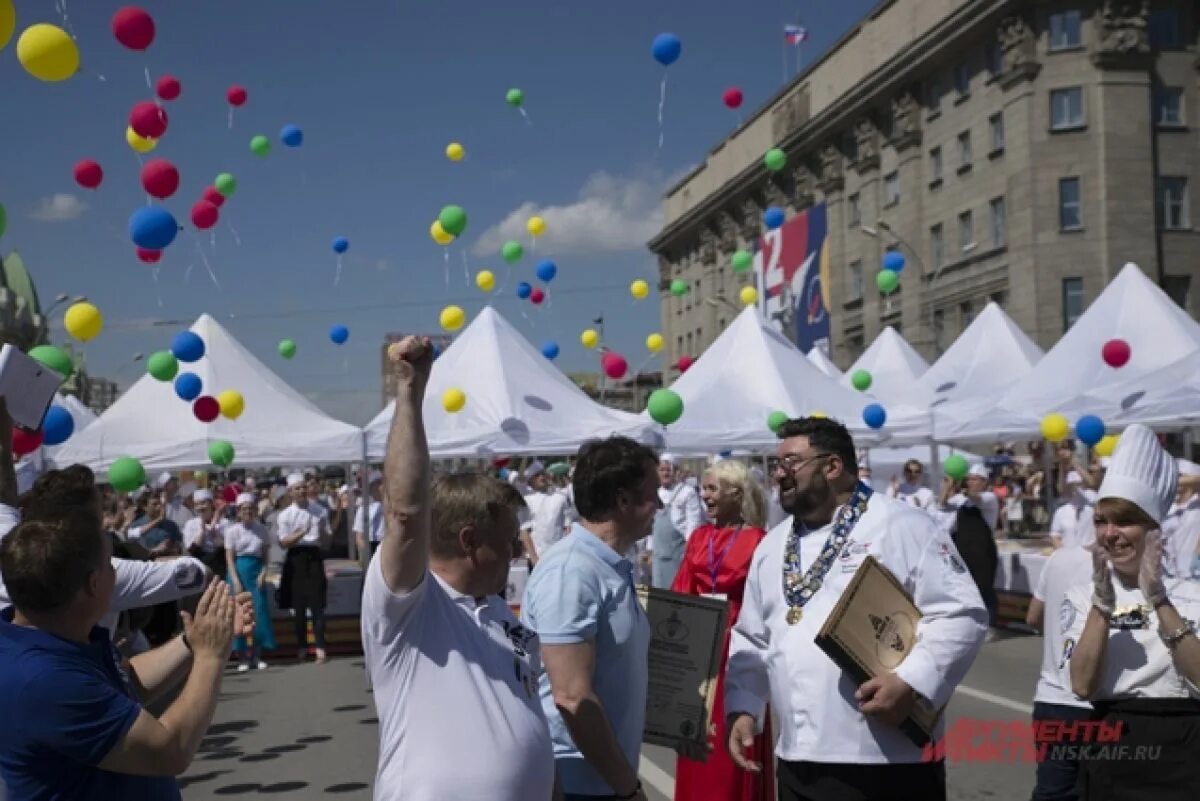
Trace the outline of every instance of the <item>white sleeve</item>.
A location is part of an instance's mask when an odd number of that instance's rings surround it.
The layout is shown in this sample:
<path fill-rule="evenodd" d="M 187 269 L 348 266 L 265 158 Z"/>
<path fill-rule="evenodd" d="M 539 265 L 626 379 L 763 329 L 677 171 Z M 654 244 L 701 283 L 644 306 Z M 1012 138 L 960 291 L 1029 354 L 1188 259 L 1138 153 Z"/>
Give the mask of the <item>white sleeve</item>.
<path fill-rule="evenodd" d="M 179 559 L 159 561 L 143 561 L 113 558 L 112 563 L 116 572 L 114 591 L 109 611 L 118 611 L 154 605 L 183 598 L 200 593 L 206 587 L 209 570 L 198 560 L 188 556 Z"/>
<path fill-rule="evenodd" d="M 21 522 L 21 518 L 19 509 L 4 504 L 0 504 L 0 538 L 6 535 Z"/>
<path fill-rule="evenodd" d="M 556 536 L 560 538 L 565 534 L 568 523 L 567 514 L 567 499 L 562 495 L 558 493 L 554 493 L 547 501 L 550 521 L 550 525 L 556 533 Z"/>
<path fill-rule="evenodd" d="M 1047 587 L 1048 581 L 1048 577 L 1055 562 L 1055 554 L 1051 554 L 1043 566 L 1036 584 L 1032 593 L 1033 598 L 1041 602 L 1045 601 Z M 1061 553 L 1061 551 L 1056 551 L 1056 553 Z"/>
<path fill-rule="evenodd" d="M 183 544 L 184 550 L 189 549 L 198 542 L 201 530 L 199 518 L 192 518 L 186 522 L 182 528 Z"/>
<path fill-rule="evenodd" d="M 703 524 L 701 507 L 699 495 L 694 489 L 688 487 L 685 496 L 683 506 L 685 524 L 682 533 L 686 539 Z"/>
<path fill-rule="evenodd" d="M 352 513 L 351 533 L 357 536 L 364 533 L 363 521 L 364 511 L 364 505 L 360 503 L 355 506 Z M 369 516 L 369 506 L 367 513 Z"/>
<path fill-rule="evenodd" d="M 382 574 L 381 558 L 374 558 L 369 563 L 365 577 L 360 620 L 363 636 L 380 645 L 389 644 L 401 636 L 410 628 L 421 625 L 421 619 L 417 614 L 430 590 L 430 586 L 435 580 L 427 569 L 416 588 L 404 593 L 395 593 L 388 586 Z"/>
<path fill-rule="evenodd" d="M 737 622 L 731 632 L 725 682 L 725 694 L 724 705 L 726 713 L 743 712 L 753 715 L 758 732 L 763 731 L 765 710 L 770 696 L 770 684 L 767 663 L 767 656 L 771 638 L 769 628 L 764 620 L 759 573 L 761 560 L 755 558 L 744 589 L 743 604 Z"/>

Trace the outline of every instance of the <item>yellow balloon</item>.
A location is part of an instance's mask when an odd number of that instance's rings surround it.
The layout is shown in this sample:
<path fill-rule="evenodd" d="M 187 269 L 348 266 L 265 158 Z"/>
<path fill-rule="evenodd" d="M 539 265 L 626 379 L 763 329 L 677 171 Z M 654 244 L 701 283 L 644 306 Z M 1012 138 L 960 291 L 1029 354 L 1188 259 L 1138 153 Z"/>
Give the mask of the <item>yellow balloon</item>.
<path fill-rule="evenodd" d="M 824 412 L 818 411 L 812 411 L 808 416 L 815 419 L 824 419 L 828 417 Z"/>
<path fill-rule="evenodd" d="M 4 48 L 10 40 L 15 30 L 16 20 L 16 15 L 12 0 L 0 0 L 0 49 Z"/>
<path fill-rule="evenodd" d="M 455 305 L 446 306 L 441 312 L 439 318 L 441 327 L 448 331 L 456 331 L 462 328 L 465 322 L 466 316 L 462 308 Z"/>
<path fill-rule="evenodd" d="M 658 353 L 664 346 L 665 342 L 663 336 L 659 333 L 651 333 L 646 340 L 646 348 L 652 353 Z"/>
<path fill-rule="evenodd" d="M 67 80 L 79 70 L 80 56 L 75 42 L 62 28 L 44 23 L 39 23 L 31 26 L 22 33 L 17 44 L 17 57 L 22 66 L 34 77 L 47 82 L 57 82 Z"/>
<path fill-rule="evenodd" d="M 127 127 L 125 136 L 127 144 L 137 153 L 147 153 L 154 150 L 157 144 L 157 140 L 145 138 L 138 135 L 131 127 Z"/>
<path fill-rule="evenodd" d="M 757 303 L 758 297 L 758 291 L 752 286 L 744 286 L 739 293 L 739 298 L 743 305 L 749 306 Z"/>
<path fill-rule="evenodd" d="M 446 155 L 449 160 L 456 162 L 461 161 L 465 155 L 465 148 L 459 142 L 451 142 L 446 148 Z"/>
<path fill-rule="evenodd" d="M 545 220 L 539 216 L 534 216 L 529 218 L 527 225 L 527 230 L 530 235 L 534 237 L 538 237 L 545 233 L 546 227 Z"/>
<path fill-rule="evenodd" d="M 245 406 L 245 402 L 244 398 L 240 392 L 233 390 L 226 390 L 219 393 L 217 398 L 221 414 L 231 420 L 236 420 L 243 413 Z"/>
<path fill-rule="evenodd" d="M 1112 455 L 1119 440 L 1119 435 L 1112 435 L 1110 434 L 1103 437 L 1096 445 L 1094 449 L 1097 455 L 1104 457 L 1108 457 Z"/>
<path fill-rule="evenodd" d="M 85 302 L 78 302 L 68 308 L 64 318 L 64 324 L 67 331 L 72 337 L 82 342 L 86 342 L 97 336 L 103 328 L 103 317 L 99 309 L 92 304 Z"/>
<path fill-rule="evenodd" d="M 599 334 L 593 329 L 587 329 L 582 332 L 580 339 L 582 344 L 585 348 L 592 349 L 596 347 L 599 343 Z"/>
<path fill-rule="evenodd" d="M 638 300 L 646 298 L 649 293 L 649 285 L 645 280 L 637 279 L 630 284 L 630 292 L 633 297 Z"/>
<path fill-rule="evenodd" d="M 445 411 L 449 413 L 456 413 L 460 411 L 465 407 L 466 401 L 466 395 L 462 390 L 455 388 L 449 388 L 442 394 L 442 404 Z"/>
<path fill-rule="evenodd" d="M 1057 443 L 1063 441 L 1068 437 L 1070 429 L 1070 424 L 1066 417 L 1057 413 L 1053 413 L 1045 416 L 1041 421 L 1040 428 L 1043 438 L 1052 443 Z"/>
<path fill-rule="evenodd" d="M 454 236 L 445 231 L 440 222 L 435 219 L 430 228 L 430 237 L 438 244 L 444 246 L 449 244 L 454 241 Z"/>
<path fill-rule="evenodd" d="M 478 288 L 484 292 L 491 293 L 495 287 L 495 275 L 489 270 L 484 269 L 479 271 L 475 278 L 475 282 Z"/>

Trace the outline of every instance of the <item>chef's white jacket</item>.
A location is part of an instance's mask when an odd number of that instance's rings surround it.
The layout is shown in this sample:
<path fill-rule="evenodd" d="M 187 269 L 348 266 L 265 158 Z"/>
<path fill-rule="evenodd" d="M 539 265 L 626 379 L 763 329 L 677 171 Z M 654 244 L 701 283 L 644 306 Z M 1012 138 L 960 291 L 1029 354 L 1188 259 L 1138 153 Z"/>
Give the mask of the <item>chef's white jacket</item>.
<path fill-rule="evenodd" d="M 785 620 L 789 607 L 783 592 L 783 557 L 792 522 L 790 517 L 770 532 L 755 551 L 747 581 L 742 609 L 732 635 L 726 680 L 725 711 L 752 713 L 761 732 L 768 699 L 780 721 L 775 753 L 782 760 L 833 763 L 910 763 L 922 761 L 922 751 L 901 730 L 861 715 L 854 695 L 859 685 L 816 645 L 814 639 L 867 553 L 873 556 L 899 580 L 924 615 L 917 626 L 918 643 L 894 672 L 936 708 L 942 708 L 968 670 L 984 641 L 989 619 L 983 602 L 953 543 L 930 516 L 904 502 L 874 492 L 867 508 L 795 626 Z M 832 528 L 828 525 L 805 535 L 800 541 L 801 569 L 807 571 L 821 553 Z"/>

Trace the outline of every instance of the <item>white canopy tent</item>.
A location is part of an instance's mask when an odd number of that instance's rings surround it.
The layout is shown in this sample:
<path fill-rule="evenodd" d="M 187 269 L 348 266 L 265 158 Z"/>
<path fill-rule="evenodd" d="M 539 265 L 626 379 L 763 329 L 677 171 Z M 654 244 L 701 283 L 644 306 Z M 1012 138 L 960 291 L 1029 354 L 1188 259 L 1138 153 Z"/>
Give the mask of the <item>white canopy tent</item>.
<path fill-rule="evenodd" d="M 845 423 L 863 446 L 903 437 L 905 442 L 925 437 L 925 414 L 891 415 L 883 429 L 876 431 L 865 426 L 861 412 L 873 399 L 846 387 L 821 372 L 796 346 L 762 320 L 755 308 L 749 307 L 738 316 L 671 387 L 684 401 L 684 416 L 665 430 L 666 446 L 673 452 L 698 455 L 725 452 L 763 452 L 774 448 L 778 440 L 766 423 L 770 414 L 778 410 L 792 417 L 820 412 Z"/>
<path fill-rule="evenodd" d="M 97 415 L 77 398 L 70 395 L 65 396 L 56 393 L 53 403 L 66 409 L 74 421 L 74 434 L 79 432 L 98 419 Z"/>
<path fill-rule="evenodd" d="M 231 442 L 235 450 L 234 467 L 259 467 L 321 463 L 347 463 L 360 461 L 364 455 L 361 430 L 326 415 L 265 366 L 210 316 L 205 314 L 190 329 L 205 341 L 206 355 L 196 363 L 180 365 L 180 370 L 196 374 L 203 383 L 203 394 L 215 396 L 225 389 L 240 391 L 245 400 L 245 411 L 236 421 L 220 417 L 210 424 L 201 423 L 193 414 L 192 405 L 177 398 L 171 382 L 161 382 L 146 373 L 115 404 L 84 430 L 73 435 L 52 458 L 60 466 L 78 463 L 88 466 L 103 476 L 117 457 L 130 456 L 140 460 L 147 472 L 209 467 L 208 443 L 219 438 Z"/>
<path fill-rule="evenodd" d="M 919 382 L 936 400 L 957 401 L 975 397 L 982 397 L 994 401 L 998 394 L 1012 387 L 1013 383 L 1032 370 L 1043 355 L 1042 351 L 995 302 L 989 302 L 982 311 L 932 366 L 921 377 Z"/>
<path fill-rule="evenodd" d="M 930 366 L 893 327 L 887 325 L 842 378 L 840 383 L 851 388 L 852 375 L 859 370 L 864 370 L 871 375 L 872 381 L 867 393 L 876 399 L 890 411 L 894 407 L 927 408 L 933 395 L 918 381 Z"/>
<path fill-rule="evenodd" d="M 649 443 L 655 439 L 650 426 L 636 415 L 604 407 L 589 397 L 489 306 L 485 308 L 435 361 L 423 408 L 429 448 L 433 458 L 477 457 L 530 454 L 544 455 L 574 452 L 586 440 L 620 433 Z M 367 449 L 370 460 L 382 460 L 394 410 L 394 401 L 366 426 Z M 466 396 L 466 406 L 456 414 L 445 411 L 441 402 L 444 391 L 459 388 Z"/>
<path fill-rule="evenodd" d="M 843 374 L 824 351 L 821 347 L 814 347 L 809 350 L 807 356 L 808 360 L 824 374 L 829 377 L 835 379 L 840 379 Z"/>

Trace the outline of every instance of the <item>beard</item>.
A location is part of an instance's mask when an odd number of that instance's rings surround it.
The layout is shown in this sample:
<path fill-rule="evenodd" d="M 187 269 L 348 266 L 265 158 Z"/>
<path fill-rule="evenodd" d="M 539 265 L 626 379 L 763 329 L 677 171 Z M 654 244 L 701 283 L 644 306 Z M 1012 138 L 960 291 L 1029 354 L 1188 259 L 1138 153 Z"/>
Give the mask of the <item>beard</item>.
<path fill-rule="evenodd" d="M 779 480 L 780 500 L 782 509 L 800 519 L 804 519 L 820 509 L 828 500 L 833 491 L 823 473 L 817 472 L 812 477 L 806 487 L 799 487 L 791 476 L 785 476 Z"/>

